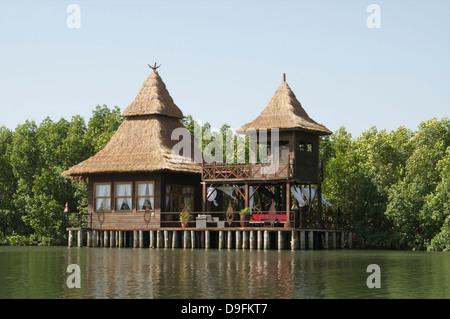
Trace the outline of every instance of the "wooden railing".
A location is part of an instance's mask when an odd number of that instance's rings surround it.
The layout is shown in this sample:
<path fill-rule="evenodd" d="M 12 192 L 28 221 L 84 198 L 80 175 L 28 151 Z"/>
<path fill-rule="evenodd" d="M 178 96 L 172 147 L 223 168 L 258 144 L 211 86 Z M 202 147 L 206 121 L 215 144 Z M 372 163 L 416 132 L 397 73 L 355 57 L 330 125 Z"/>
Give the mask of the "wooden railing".
<path fill-rule="evenodd" d="M 293 165 L 289 160 L 286 162 L 282 162 L 266 164 L 259 163 L 253 164 L 216 163 L 216 162 L 210 164 L 202 163 L 202 180 L 235 180 L 239 179 L 246 180 L 261 180 L 259 179 L 268 180 L 288 179 L 293 177 Z"/>

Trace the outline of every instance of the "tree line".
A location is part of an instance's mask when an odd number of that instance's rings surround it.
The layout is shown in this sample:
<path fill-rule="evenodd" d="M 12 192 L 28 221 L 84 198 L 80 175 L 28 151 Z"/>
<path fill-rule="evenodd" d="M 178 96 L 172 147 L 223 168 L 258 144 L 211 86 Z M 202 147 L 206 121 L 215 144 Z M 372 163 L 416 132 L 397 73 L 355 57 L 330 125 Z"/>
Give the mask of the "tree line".
<path fill-rule="evenodd" d="M 322 188 L 327 200 L 332 203 L 334 215 L 339 217 L 337 226 L 352 229 L 355 235 L 355 244 L 363 248 L 394 248 L 440 250 L 450 250 L 450 122 L 448 118 L 424 120 L 415 131 L 402 127 L 390 132 L 372 127 L 355 138 L 342 127 L 331 135 L 321 138 L 320 154 L 325 174 Z M 62 118 L 57 123 L 47 118 L 38 125 L 33 121 L 27 121 L 12 130 L 0 126 L 0 244 L 21 245 L 64 245 L 67 241 L 65 206 L 67 202 L 72 211 L 87 212 L 87 188 L 85 184 L 60 177 L 61 172 L 92 156 L 104 147 L 123 120 L 118 107 L 109 108 L 104 105 L 96 107 L 87 121 L 82 116 L 75 116 L 69 121 Z M 192 134 L 198 128 L 212 140 L 232 135 L 236 140 L 243 137 L 232 132 L 229 126 L 225 124 L 216 132 L 212 132 L 210 123 L 200 125 L 189 115 L 180 120 Z M 209 140 L 201 140 L 199 146 L 204 150 Z M 248 151 L 248 141 L 244 142 Z"/>

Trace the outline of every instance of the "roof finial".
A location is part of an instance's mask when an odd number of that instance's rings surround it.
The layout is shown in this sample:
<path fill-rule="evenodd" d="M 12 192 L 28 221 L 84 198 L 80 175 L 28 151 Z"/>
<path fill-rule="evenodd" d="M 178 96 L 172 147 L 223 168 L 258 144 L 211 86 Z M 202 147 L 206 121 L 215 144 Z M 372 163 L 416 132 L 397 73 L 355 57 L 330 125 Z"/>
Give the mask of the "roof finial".
<path fill-rule="evenodd" d="M 155 71 L 157 71 L 155 70 L 161 66 L 161 64 L 157 66 L 156 64 L 158 63 L 154 62 L 156 63 L 152 66 L 148 64 L 149 67 Z"/>
<path fill-rule="evenodd" d="M 283 73 L 283 82 L 286 82 L 286 75 L 287 74 Z"/>

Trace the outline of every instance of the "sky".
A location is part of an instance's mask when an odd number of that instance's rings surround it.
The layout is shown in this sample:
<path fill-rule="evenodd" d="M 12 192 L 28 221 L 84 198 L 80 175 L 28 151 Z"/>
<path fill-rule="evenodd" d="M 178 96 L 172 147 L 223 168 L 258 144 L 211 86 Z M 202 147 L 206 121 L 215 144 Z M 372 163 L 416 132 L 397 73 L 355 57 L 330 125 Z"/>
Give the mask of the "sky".
<path fill-rule="evenodd" d="M 147 64 L 162 64 L 158 71 L 174 101 L 183 112 L 202 123 L 209 122 L 214 129 L 226 124 L 235 129 L 257 117 L 266 106 L 282 81 L 285 72 L 287 82 L 310 117 L 334 131 L 343 126 L 355 137 L 372 126 L 390 131 L 402 126 L 415 130 L 421 122 L 435 117 L 439 119 L 450 114 L 450 0 L 406 1 L 351 0 L 319 1 L 250 1 L 190 0 L 142 1 L 102 0 L 82 1 L 46 1 L 0 0 L 0 125 L 12 129 L 28 120 L 34 120 L 38 124 L 48 116 L 55 122 L 62 117 L 68 120 L 77 114 L 89 119 L 96 105 L 119 106 L 122 111 L 132 102 L 151 71 Z"/>

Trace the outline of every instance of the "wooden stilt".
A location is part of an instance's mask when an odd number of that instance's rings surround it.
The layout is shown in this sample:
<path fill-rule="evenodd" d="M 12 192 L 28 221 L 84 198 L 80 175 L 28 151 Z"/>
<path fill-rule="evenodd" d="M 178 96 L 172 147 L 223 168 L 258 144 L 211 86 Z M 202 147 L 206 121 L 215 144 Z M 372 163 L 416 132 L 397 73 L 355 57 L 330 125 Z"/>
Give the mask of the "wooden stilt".
<path fill-rule="evenodd" d="M 306 232 L 302 230 L 301 232 L 300 230 L 300 248 L 301 250 L 305 250 L 306 248 Z"/>
<path fill-rule="evenodd" d="M 315 249 L 314 248 L 314 230 L 313 232 L 312 230 L 308 232 L 309 236 L 309 247 L 307 247 L 311 250 Z"/>
<path fill-rule="evenodd" d="M 81 229 L 77 231 L 77 243 L 78 247 L 82 247 L 84 243 L 82 242 L 84 242 L 83 237 L 83 230 Z"/>
<path fill-rule="evenodd" d="M 103 234 L 104 239 L 103 242 L 103 247 L 110 247 L 109 232 L 110 231 L 104 231 Z"/>
<path fill-rule="evenodd" d="M 265 250 L 270 249 L 270 238 L 269 231 L 265 230 L 264 233 L 264 248 Z"/>
<path fill-rule="evenodd" d="M 243 231 L 242 248 L 244 249 L 248 249 L 249 247 L 249 237 L 248 239 L 249 232 L 247 231 Z"/>
<path fill-rule="evenodd" d="M 249 248 L 251 249 L 255 249 L 256 247 L 255 231 L 251 230 L 253 231 L 248 232 L 250 233 L 249 236 Z"/>
<path fill-rule="evenodd" d="M 264 245 L 263 247 L 263 232 L 259 230 L 257 232 L 257 249 L 263 249 Z"/>
<path fill-rule="evenodd" d="M 236 238 L 235 249 L 241 249 L 242 247 L 242 242 L 241 231 L 236 231 L 235 234 Z"/>
<path fill-rule="evenodd" d="M 210 232 L 211 231 L 207 230 L 205 232 L 205 249 L 209 249 L 210 247 Z"/>
<path fill-rule="evenodd" d="M 228 249 L 232 249 L 232 231 L 228 231 L 227 242 L 227 247 Z"/>
<path fill-rule="evenodd" d="M 120 248 L 124 247 L 124 233 L 123 231 L 119 231 L 119 245 L 118 245 Z"/>
<path fill-rule="evenodd" d="M 70 230 L 68 232 L 68 247 L 72 247 L 73 245 L 73 232 L 74 231 Z"/>
<path fill-rule="evenodd" d="M 223 249 L 224 247 L 224 231 L 220 230 L 218 236 L 218 247 L 219 249 Z"/>

